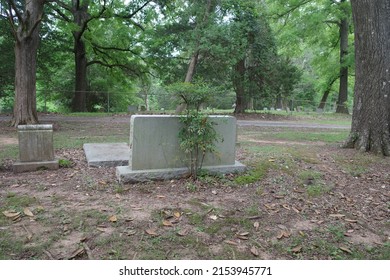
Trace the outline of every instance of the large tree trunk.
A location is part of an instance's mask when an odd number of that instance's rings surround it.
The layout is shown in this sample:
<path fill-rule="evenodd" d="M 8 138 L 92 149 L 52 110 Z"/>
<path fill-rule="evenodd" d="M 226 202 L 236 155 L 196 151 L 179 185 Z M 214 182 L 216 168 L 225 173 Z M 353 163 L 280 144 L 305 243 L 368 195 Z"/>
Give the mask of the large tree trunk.
<path fill-rule="evenodd" d="M 86 112 L 86 96 L 88 87 L 87 70 L 87 63 L 86 50 L 84 41 L 83 34 L 86 29 L 88 20 L 90 16 L 88 12 L 89 1 L 85 1 L 81 2 L 78 0 L 72 0 L 72 11 L 74 19 L 74 23 L 78 26 L 78 31 L 73 31 L 74 43 L 75 67 L 75 89 L 74 96 L 72 102 L 72 111 L 77 112 Z"/>
<path fill-rule="evenodd" d="M 387 0 L 352 0 L 352 7 L 355 30 L 355 48 L 356 72 L 355 93 L 353 113 L 351 133 L 345 144 L 345 147 L 355 148 L 364 151 L 371 151 L 375 153 L 390 156 L 390 42 L 390 2 Z"/>
<path fill-rule="evenodd" d="M 34 1 L 26 1 L 23 14 L 20 13 L 18 27 L 14 34 L 16 39 L 15 48 L 15 96 L 13 116 L 11 124 L 12 126 L 16 126 L 20 124 L 33 124 L 38 123 L 38 120 L 36 108 L 36 64 L 37 52 L 39 44 L 39 34 L 40 24 L 43 14 L 43 9 L 45 0 L 38 0 Z"/>
<path fill-rule="evenodd" d="M 87 61 L 85 48 L 85 44 L 82 38 L 78 40 L 75 39 L 74 55 L 75 53 L 75 89 L 74 96 L 72 102 L 72 112 L 86 112 L 86 96 L 88 84 L 87 75 Z"/>
<path fill-rule="evenodd" d="M 245 66 L 245 60 L 244 58 L 240 60 L 239 60 L 235 66 L 234 69 L 233 84 L 236 94 L 236 100 L 234 113 L 236 114 L 245 113 L 247 102 L 245 92 L 245 86 L 244 84 L 246 67 Z"/>
<path fill-rule="evenodd" d="M 340 29 L 340 78 L 339 95 L 337 103 L 336 113 L 349 114 L 347 105 L 348 95 L 348 68 L 345 64 L 346 57 L 348 53 L 348 46 L 349 24 L 348 20 L 349 19 L 345 18 L 341 20 Z M 344 2 L 346 1 L 341 1 Z"/>

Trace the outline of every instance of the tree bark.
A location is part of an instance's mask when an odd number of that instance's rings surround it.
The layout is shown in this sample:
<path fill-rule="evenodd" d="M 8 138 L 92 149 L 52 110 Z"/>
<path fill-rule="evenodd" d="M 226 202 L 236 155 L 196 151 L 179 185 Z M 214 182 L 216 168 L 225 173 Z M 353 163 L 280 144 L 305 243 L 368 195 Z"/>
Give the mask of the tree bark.
<path fill-rule="evenodd" d="M 236 94 L 236 101 L 234 113 L 236 114 L 245 113 L 247 103 L 246 99 L 245 90 L 245 86 L 244 84 L 246 67 L 245 66 L 245 59 L 243 58 L 237 62 L 234 68 L 234 71 L 233 84 Z"/>
<path fill-rule="evenodd" d="M 325 90 L 319 105 L 318 108 L 319 109 L 324 109 L 326 104 L 327 100 L 328 97 L 332 87 L 334 83 L 339 77 L 337 77 L 330 80 L 329 81 L 326 89 Z"/>
<path fill-rule="evenodd" d="M 74 23 L 80 28 L 76 31 L 73 31 L 74 43 L 75 69 L 75 87 L 74 96 L 72 102 L 72 112 L 86 112 L 86 96 L 88 87 L 87 68 L 87 61 L 85 43 L 83 38 L 83 34 L 86 28 L 87 22 L 89 18 L 88 9 L 89 1 L 85 1 L 81 3 L 77 0 L 72 0 L 72 12 L 74 19 Z"/>
<path fill-rule="evenodd" d="M 355 56 L 356 70 L 355 93 L 351 133 L 344 146 L 350 148 L 355 148 L 362 151 L 370 151 L 374 153 L 389 156 L 390 154 L 390 42 L 390 2 L 387 0 L 352 0 L 353 19 L 355 28 Z"/>
<path fill-rule="evenodd" d="M 24 8 L 23 14 L 18 11 L 18 26 L 13 25 L 15 40 L 15 97 L 13 115 L 11 125 L 16 127 L 17 125 L 24 124 L 33 124 L 38 123 L 38 119 L 36 107 L 36 64 L 37 52 L 40 40 L 39 37 L 40 24 L 42 19 L 45 0 L 37 0 L 35 1 L 26 1 Z"/>
<path fill-rule="evenodd" d="M 197 66 L 200 54 L 200 43 L 201 35 L 198 35 L 196 41 L 196 45 L 195 50 L 191 58 L 190 62 L 188 66 L 186 75 L 185 80 L 184 82 L 191 83 L 195 74 L 196 66 Z M 207 24 L 209 17 L 210 14 L 214 7 L 213 4 L 213 0 L 207 0 L 207 2 L 205 12 L 202 20 L 196 27 L 197 30 L 202 31 L 203 29 Z M 185 110 L 186 106 L 186 104 L 182 103 L 176 107 L 175 114 L 179 114 Z"/>
<path fill-rule="evenodd" d="M 339 94 L 337 104 L 336 113 L 349 114 L 349 111 L 347 106 L 348 94 L 348 68 L 345 64 L 346 57 L 348 53 L 348 43 L 349 27 L 349 23 L 347 18 L 342 18 L 340 25 L 340 79 Z M 346 1 L 341 1 L 344 2 Z"/>

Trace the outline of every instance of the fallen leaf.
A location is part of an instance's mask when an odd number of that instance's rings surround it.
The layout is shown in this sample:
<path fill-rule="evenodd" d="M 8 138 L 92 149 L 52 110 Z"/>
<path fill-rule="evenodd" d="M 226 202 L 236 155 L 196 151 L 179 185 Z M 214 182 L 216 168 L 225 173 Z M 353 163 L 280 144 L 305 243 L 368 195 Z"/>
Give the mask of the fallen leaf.
<path fill-rule="evenodd" d="M 250 238 L 246 237 L 248 236 L 236 235 L 237 238 L 243 240 L 247 240 Z"/>
<path fill-rule="evenodd" d="M 175 213 L 173 214 L 175 218 L 180 218 L 181 217 L 181 213 L 176 211 L 177 212 L 173 212 Z"/>
<path fill-rule="evenodd" d="M 219 218 L 215 215 L 212 215 L 208 217 L 213 220 L 217 220 Z"/>
<path fill-rule="evenodd" d="M 286 204 L 284 204 L 281 206 L 287 210 L 290 210 L 290 206 Z"/>
<path fill-rule="evenodd" d="M 300 211 L 296 208 L 293 206 L 292 205 L 292 210 L 296 212 L 296 213 L 300 213 Z"/>
<path fill-rule="evenodd" d="M 6 217 L 14 219 L 18 217 L 20 217 L 21 213 L 20 212 L 10 211 L 4 211 L 2 212 Z"/>
<path fill-rule="evenodd" d="M 34 215 L 29 208 L 24 208 L 24 211 L 23 211 L 26 216 L 33 217 Z"/>
<path fill-rule="evenodd" d="M 114 215 L 110 217 L 109 220 L 109 221 L 115 223 L 113 222 L 117 222 L 117 217 L 118 216 Z"/>
<path fill-rule="evenodd" d="M 176 233 L 180 236 L 186 236 L 188 234 L 188 230 L 186 229 L 184 229 L 179 231 Z"/>
<path fill-rule="evenodd" d="M 77 256 L 82 254 L 86 251 L 85 250 L 84 248 L 79 248 L 81 249 L 78 249 L 72 253 L 70 257 L 67 259 L 73 259 L 77 257 Z"/>
<path fill-rule="evenodd" d="M 225 240 L 224 243 L 231 245 L 237 246 L 239 244 L 237 242 L 230 240 Z"/>
<path fill-rule="evenodd" d="M 126 230 L 126 232 L 125 232 L 127 236 L 130 236 L 136 234 L 137 231 L 133 229 L 128 229 L 130 230 Z"/>
<path fill-rule="evenodd" d="M 254 246 L 252 246 L 250 250 L 251 253 L 255 256 L 259 256 L 259 254 L 258 249 Z"/>
<path fill-rule="evenodd" d="M 164 226 L 170 226 L 168 227 L 173 226 L 172 222 L 168 220 L 164 220 L 163 223 Z"/>
<path fill-rule="evenodd" d="M 345 247 L 340 246 L 339 249 L 349 254 L 352 254 L 352 251 Z"/>
<path fill-rule="evenodd" d="M 345 219 L 346 222 L 355 223 L 357 223 L 359 221 L 350 219 Z"/>
<path fill-rule="evenodd" d="M 302 251 L 302 246 L 299 245 L 291 249 L 291 252 L 296 253 L 298 253 Z"/>
<path fill-rule="evenodd" d="M 153 236 L 158 236 L 158 233 L 157 233 L 155 228 L 149 228 L 151 229 L 146 229 L 145 231 L 148 235 Z"/>
<path fill-rule="evenodd" d="M 282 239 L 283 237 L 288 238 L 292 235 L 288 232 L 286 231 L 282 231 L 277 235 L 277 239 Z"/>
<path fill-rule="evenodd" d="M 116 194 L 115 196 L 118 200 L 119 199 L 121 198 L 120 194 Z"/>
<path fill-rule="evenodd" d="M 248 236 L 249 234 L 249 232 L 240 232 L 242 233 L 237 233 L 237 235 L 242 236 Z"/>
<path fill-rule="evenodd" d="M 103 227 L 97 227 L 97 230 L 101 232 L 106 232 L 107 229 Z"/>
<path fill-rule="evenodd" d="M 342 218 L 346 216 L 342 214 L 341 214 L 331 214 L 328 216 L 336 218 Z"/>

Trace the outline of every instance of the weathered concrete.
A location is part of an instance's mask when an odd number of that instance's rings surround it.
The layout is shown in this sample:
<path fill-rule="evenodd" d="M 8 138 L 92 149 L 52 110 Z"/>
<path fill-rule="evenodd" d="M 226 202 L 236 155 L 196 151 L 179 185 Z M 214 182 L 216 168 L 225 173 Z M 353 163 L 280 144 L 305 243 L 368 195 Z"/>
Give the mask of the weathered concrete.
<path fill-rule="evenodd" d="M 178 116 L 160 115 L 153 115 L 149 116 L 139 115 L 131 116 L 130 139 L 130 147 L 132 151 L 129 164 L 133 170 L 144 170 L 174 168 L 181 168 L 187 166 L 186 156 L 180 148 L 178 135 L 181 124 Z M 204 160 L 203 166 L 231 165 L 235 164 L 236 126 L 236 118 L 228 116 L 210 116 L 210 120 L 215 123 L 214 127 L 218 135 L 222 136 L 222 141 L 216 142 L 216 152 L 213 154 L 207 154 Z"/>
<path fill-rule="evenodd" d="M 49 161 L 29 162 L 24 162 L 16 161 L 13 165 L 13 170 L 15 173 L 28 172 L 40 170 L 55 170 L 59 169 L 59 161 L 57 160 L 52 160 L 54 161 Z"/>
<path fill-rule="evenodd" d="M 189 171 L 187 167 L 183 168 L 169 168 L 165 169 L 143 170 L 132 170 L 130 166 L 120 166 L 116 168 L 116 174 L 119 182 L 126 183 L 130 183 L 145 182 L 153 180 L 168 180 L 176 178 L 181 178 L 189 175 Z M 220 166 L 204 166 L 203 169 L 207 171 L 211 175 L 217 175 L 231 173 L 240 173 L 246 171 L 246 166 L 237 161 L 236 161 L 234 165 Z"/>
<path fill-rule="evenodd" d="M 14 172 L 16 173 L 41 169 L 59 169 L 59 162 L 54 158 L 53 139 L 53 129 L 52 125 L 45 125 L 19 125 L 18 128 L 19 150 L 19 161 L 14 162 Z"/>
<path fill-rule="evenodd" d="M 93 167 L 114 167 L 119 166 L 128 165 L 130 156 L 130 149 L 127 143 L 92 143 L 88 144 L 84 144 L 83 147 L 87 160 L 88 166 Z"/>
<path fill-rule="evenodd" d="M 182 176 L 189 173 L 186 159 L 186 155 L 180 148 L 179 140 L 178 136 L 181 125 L 179 121 L 179 116 L 157 115 L 135 115 L 131 117 L 130 126 L 130 146 L 131 152 L 128 166 L 117 167 L 117 176 L 119 181 L 124 182 L 143 181 L 157 179 L 168 179 Z M 245 166 L 235 161 L 236 129 L 236 118 L 228 116 L 210 116 L 209 118 L 214 124 L 217 134 L 222 137 L 222 141 L 216 142 L 216 149 L 215 153 L 208 153 L 205 157 L 202 167 L 212 173 L 224 173 L 241 172 L 245 170 Z"/>

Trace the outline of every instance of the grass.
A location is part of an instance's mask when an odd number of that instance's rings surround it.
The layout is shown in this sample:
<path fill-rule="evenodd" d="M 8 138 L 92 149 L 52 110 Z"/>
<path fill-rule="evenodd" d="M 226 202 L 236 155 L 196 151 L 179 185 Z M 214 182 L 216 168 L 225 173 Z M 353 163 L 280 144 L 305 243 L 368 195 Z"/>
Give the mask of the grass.
<path fill-rule="evenodd" d="M 255 167 L 244 175 L 237 176 L 235 179 L 235 182 L 240 185 L 244 185 L 249 184 L 256 182 L 260 180 L 267 174 L 268 170 L 275 166 L 274 165 L 273 163 L 268 161 L 262 161 L 258 163 L 257 163 Z"/>

